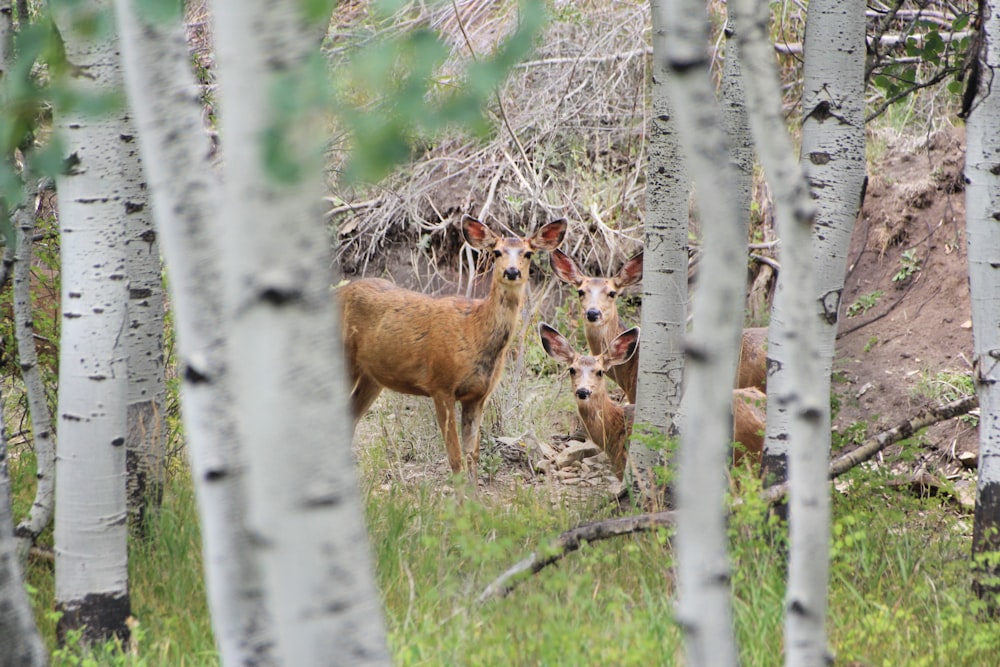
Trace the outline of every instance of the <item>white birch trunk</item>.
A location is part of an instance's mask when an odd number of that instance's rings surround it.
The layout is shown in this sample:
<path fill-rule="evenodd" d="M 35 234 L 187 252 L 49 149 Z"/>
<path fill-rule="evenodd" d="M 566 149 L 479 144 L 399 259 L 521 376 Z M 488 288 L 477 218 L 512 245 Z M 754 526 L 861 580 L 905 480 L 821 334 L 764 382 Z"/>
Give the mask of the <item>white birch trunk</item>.
<path fill-rule="evenodd" d="M 1000 570 L 995 555 L 1000 551 L 1000 267 L 996 264 L 1000 253 L 1000 94 L 995 73 L 1000 71 L 1000 1 L 984 0 L 984 39 L 979 58 L 978 92 L 967 121 L 967 149 L 965 166 L 968 251 L 974 346 L 974 373 L 981 414 L 979 428 L 979 469 L 972 550 L 973 559 L 988 557 L 974 564 L 973 589 L 986 604 L 991 616 L 1000 616 L 996 595 L 1000 592 Z"/>
<path fill-rule="evenodd" d="M 747 94 L 744 89 L 744 81 L 736 22 L 733 18 L 734 13 L 730 8 L 724 33 L 726 40 L 726 48 L 721 82 L 722 104 L 722 121 L 728 141 L 736 187 L 735 194 L 740 215 L 739 221 L 743 226 L 743 238 L 748 236 L 755 159 L 754 146 L 747 109 Z"/>
<path fill-rule="evenodd" d="M 168 268 L 178 352 L 183 422 L 199 510 L 207 593 L 216 642 L 223 665 L 275 665 L 272 631 L 264 609 L 263 582 L 251 550 L 246 524 L 246 480 L 227 363 L 220 264 L 222 245 L 219 218 L 221 187 L 209 160 L 211 145 L 202 123 L 202 109 L 194 76 L 190 69 L 184 27 L 179 16 L 168 22 L 146 21 L 138 12 L 139 0 L 118 0 L 115 8 L 121 33 L 126 88 L 137 127 L 159 235 Z"/>
<path fill-rule="evenodd" d="M 0 409 L 0 648 L 0 667 L 43 667 L 48 664 L 48 656 L 34 619 L 33 611 L 24 586 L 17 545 L 14 538 L 11 493 L 4 419 Z M 0 405 L 3 405 L 2 390 L 0 386 Z"/>
<path fill-rule="evenodd" d="M 642 338 L 638 376 L 638 393 L 635 422 L 638 428 L 648 425 L 664 437 L 668 435 L 681 402 L 683 371 L 683 341 L 686 330 L 688 246 L 688 202 L 689 184 L 686 178 L 676 121 L 668 96 L 664 32 L 657 0 L 651 0 L 653 27 L 653 81 L 647 183 L 647 210 L 644 225 L 644 266 L 641 322 Z M 637 482 L 644 497 L 652 498 L 655 493 L 654 467 L 664 465 L 661 454 L 633 438 L 629 450 L 630 473 Z"/>
<path fill-rule="evenodd" d="M 226 226 L 224 253 L 227 316 L 233 318 L 229 357 L 234 377 L 233 386 L 249 468 L 249 523 L 255 538 L 252 548 L 262 567 L 268 608 L 275 624 L 278 658 L 286 665 L 383 664 L 389 662 L 379 598 L 376 591 L 351 445 L 352 423 L 347 411 L 347 386 L 331 292 L 329 238 L 322 222 L 322 118 L 317 109 L 289 103 L 288 95 L 303 88 L 286 86 L 281 108 L 297 110 L 294 117 L 278 115 L 277 87 L 304 75 L 305 62 L 317 55 L 318 45 L 297 1 L 218 0 L 214 4 L 221 110 L 221 131 L 226 159 L 226 186 L 222 218 Z M 282 146 L 302 169 L 281 182 L 266 170 L 263 138 L 277 127 L 286 130 Z"/>
<path fill-rule="evenodd" d="M 694 303 L 694 330 L 687 343 L 685 403 L 687 407 L 681 439 L 676 485 L 678 512 L 676 547 L 678 566 L 678 620 L 685 633 L 687 665 L 721 667 L 736 665 L 737 655 L 732 624 L 730 569 L 727 548 L 725 493 L 731 426 L 730 412 L 743 313 L 745 234 L 740 236 L 739 212 L 732 194 L 734 183 L 725 136 L 720 126 L 718 107 L 709 74 L 708 19 L 704 4 L 695 0 L 677 0 L 660 7 L 668 38 L 667 67 L 670 77 L 670 89 L 688 167 L 696 185 L 697 201 L 701 215 L 704 251 L 699 289 Z"/>
<path fill-rule="evenodd" d="M 125 254 L 129 285 L 129 323 L 125 342 L 128 358 L 128 380 L 126 452 L 128 476 L 127 488 L 130 523 L 142 535 L 146 512 L 159 508 L 165 479 L 164 406 L 166 394 L 163 357 L 164 307 L 160 253 L 132 119 L 126 112 L 123 116 L 121 137 L 122 145 L 123 198 L 125 229 Z"/>
<path fill-rule="evenodd" d="M 56 108 L 55 129 L 64 139 L 69 172 L 57 178 L 61 243 L 62 293 L 62 318 L 58 404 L 60 445 L 56 468 L 55 556 L 56 560 L 55 595 L 57 610 L 64 612 L 57 629 L 61 632 L 86 626 L 83 637 L 89 641 L 129 635 L 125 621 L 130 614 L 126 542 L 125 454 L 127 370 L 123 339 L 127 329 L 127 278 L 124 255 L 124 203 L 122 199 L 120 119 L 112 114 L 97 116 Z M 106 94 L 121 87 L 118 55 L 112 37 L 96 38 L 76 31 L 71 13 L 54 13 L 73 71 L 64 82 L 80 95 Z M 110 4 L 92 1 L 77 6 L 90 11 L 109 10 Z"/>
<path fill-rule="evenodd" d="M 794 147 L 785 125 L 781 107 L 781 87 L 768 34 L 769 6 L 758 0 L 732 0 L 729 5 L 742 29 L 739 42 L 746 78 L 751 121 L 761 160 L 774 196 L 777 226 L 781 241 L 781 320 L 771 323 L 771 337 L 781 341 L 785 361 L 780 386 L 768 385 L 769 407 L 778 405 L 789 416 L 788 435 L 790 483 L 790 557 L 786 610 L 785 659 L 787 665 L 827 665 L 832 659 L 827 650 L 825 629 L 829 565 L 830 504 L 827 466 L 829 455 L 829 382 L 816 381 L 825 373 L 829 379 L 829 366 L 824 370 L 819 354 L 817 314 L 822 315 L 823 299 L 816 299 L 813 275 L 815 269 L 813 227 L 817 213 L 802 166 L 795 156 Z"/>
<path fill-rule="evenodd" d="M 17 229 L 17 240 L 13 282 L 14 312 L 19 362 L 27 394 L 36 463 L 36 484 L 35 497 L 28 517 L 19 523 L 16 530 L 19 559 L 24 563 L 39 534 L 51 523 L 54 511 L 55 491 L 55 438 L 51 416 L 39 367 L 34 335 L 30 282 L 35 213 L 34 209 L 37 185 L 26 186 L 26 202 L 14 212 L 12 219 Z"/>

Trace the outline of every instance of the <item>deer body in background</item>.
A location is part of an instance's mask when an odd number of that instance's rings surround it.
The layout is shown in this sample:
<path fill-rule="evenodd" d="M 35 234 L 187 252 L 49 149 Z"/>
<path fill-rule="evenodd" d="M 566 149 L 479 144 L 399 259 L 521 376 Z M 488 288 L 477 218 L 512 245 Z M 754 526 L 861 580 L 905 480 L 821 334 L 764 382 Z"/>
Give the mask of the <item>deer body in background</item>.
<path fill-rule="evenodd" d="M 431 397 L 452 471 L 457 474 L 465 464 L 471 479 L 475 482 L 479 457 L 479 433 L 484 405 L 500 378 L 511 336 L 517 324 L 525 296 L 532 254 L 537 250 L 554 251 L 565 235 L 566 220 L 552 221 L 528 237 L 500 237 L 479 221 L 465 215 L 462 222 L 465 239 L 474 249 L 491 252 L 494 259 L 490 292 L 484 300 L 454 296 L 436 298 L 399 287 L 382 279 L 358 279 L 339 288 L 336 293 L 341 313 L 342 334 L 351 385 L 351 405 L 355 424 L 368 410 L 384 387 L 400 393 Z M 456 402 L 462 405 L 460 434 L 457 418 Z"/>
<path fill-rule="evenodd" d="M 592 355 L 601 355 L 613 339 L 627 329 L 620 321 L 616 300 L 622 290 L 637 283 L 642 277 L 643 256 L 641 252 L 629 259 L 613 278 L 598 278 L 585 276 L 571 257 L 558 250 L 550 255 L 551 265 L 556 276 L 565 283 L 576 287 L 583 311 L 585 336 Z M 609 372 L 614 380 L 624 391 L 630 403 L 635 404 L 637 395 L 638 353 L 622 364 L 611 368 Z"/>
<path fill-rule="evenodd" d="M 623 479 L 627 456 L 626 446 L 632 423 L 631 406 L 624 407 L 608 397 L 605 374 L 611 369 L 622 365 L 634 357 L 638 344 L 640 331 L 637 326 L 616 336 L 607 346 L 604 352 L 595 356 L 578 354 L 566 338 L 551 326 L 542 323 L 539 331 L 543 346 L 548 355 L 568 366 L 579 415 L 592 441 L 606 453 L 610 460 L 614 472 L 619 480 Z"/>

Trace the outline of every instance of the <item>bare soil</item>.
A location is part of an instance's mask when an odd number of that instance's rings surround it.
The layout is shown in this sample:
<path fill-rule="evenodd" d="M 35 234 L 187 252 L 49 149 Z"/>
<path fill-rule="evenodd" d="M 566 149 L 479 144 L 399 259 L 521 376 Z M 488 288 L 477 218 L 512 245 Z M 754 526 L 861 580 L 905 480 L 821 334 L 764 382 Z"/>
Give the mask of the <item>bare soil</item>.
<path fill-rule="evenodd" d="M 833 427 L 843 433 L 865 431 L 869 436 L 898 423 L 939 400 L 926 395 L 926 389 L 946 390 L 946 378 L 972 373 L 972 336 L 968 281 L 963 168 L 965 149 L 965 129 L 951 127 L 916 141 L 907 139 L 890 146 L 871 169 L 865 200 L 852 237 L 836 352 L 834 391 L 841 399 Z M 911 473 L 924 469 L 966 488 L 971 476 L 957 460 L 961 452 L 977 452 L 977 428 L 963 421 L 954 420 L 930 427 L 921 439 L 917 459 L 900 466 Z M 881 291 L 881 295 L 870 309 L 848 317 L 849 307 Z"/>

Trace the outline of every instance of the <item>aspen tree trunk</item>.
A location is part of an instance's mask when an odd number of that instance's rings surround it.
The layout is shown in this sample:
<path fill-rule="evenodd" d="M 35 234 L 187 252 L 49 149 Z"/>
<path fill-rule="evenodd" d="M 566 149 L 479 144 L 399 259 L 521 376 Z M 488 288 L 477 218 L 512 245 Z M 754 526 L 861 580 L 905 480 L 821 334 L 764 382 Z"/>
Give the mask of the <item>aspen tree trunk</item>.
<path fill-rule="evenodd" d="M 10 481 L 7 452 L 6 430 L 2 410 L 0 410 L 0 648 L 0 667 L 43 667 L 48 664 L 48 656 L 35 622 L 32 608 L 24 586 L 17 545 L 14 539 Z M 0 406 L 4 405 L 0 386 Z"/>
<path fill-rule="evenodd" d="M 1000 566 L 996 557 L 1000 550 L 1000 267 L 996 264 L 1000 251 L 1000 95 L 996 75 L 1000 70 L 1000 1 L 986 0 L 983 4 L 983 44 L 978 56 L 978 91 L 967 122 L 967 149 L 965 166 L 968 251 L 974 346 L 974 374 L 981 413 L 979 429 L 979 469 L 972 550 L 974 562 L 973 590 L 983 600 L 990 616 L 1000 616 Z"/>
<path fill-rule="evenodd" d="M 36 491 L 30 513 L 17 527 L 18 552 L 21 563 L 25 562 L 29 551 L 42 531 L 51 523 L 54 511 L 56 451 L 52 420 L 38 363 L 37 350 L 35 346 L 30 282 L 35 213 L 34 209 L 37 185 L 25 187 L 26 203 L 14 211 L 12 218 L 17 234 L 13 285 L 15 323 L 19 362 L 27 394 L 36 463 Z"/>
<path fill-rule="evenodd" d="M 810 3 L 807 21 L 802 107 L 803 111 L 802 143 L 800 156 L 818 212 L 813 233 L 814 310 L 818 323 L 818 337 L 821 372 L 814 380 L 821 395 L 828 396 L 841 297 L 851 234 L 860 205 L 865 181 L 865 142 L 863 121 L 865 36 L 864 3 L 859 1 L 818 0 Z M 768 394 L 776 396 L 786 392 L 792 380 L 786 375 L 787 359 L 785 284 L 779 275 L 772 311 L 768 345 Z M 791 416 L 788 406 L 776 401 L 769 401 L 767 434 L 762 464 L 765 486 L 787 480 L 788 432 Z M 823 438 L 817 444 L 817 456 L 829 457 L 830 439 L 829 414 L 827 410 Z"/>
<path fill-rule="evenodd" d="M 65 142 L 68 170 L 57 179 L 61 241 L 62 317 L 58 405 L 60 445 L 56 468 L 55 554 L 56 558 L 55 596 L 57 610 L 63 612 L 57 628 L 61 636 L 68 630 L 84 628 L 84 640 L 103 640 L 112 636 L 127 637 L 126 619 L 130 616 L 126 538 L 125 453 L 127 373 L 124 339 L 127 332 L 128 286 L 124 254 L 124 202 L 122 198 L 120 119 L 111 113 L 99 116 L 57 107 L 54 126 Z M 106 94 L 121 88 L 119 62 L 113 35 L 77 32 L 73 12 L 58 4 L 54 13 L 72 69 L 64 83 L 81 96 Z M 111 4 L 92 0 L 75 6 L 91 13 L 109 9 Z"/>
<path fill-rule="evenodd" d="M 207 593 L 215 639 L 223 665 L 258 666 L 275 665 L 271 624 L 265 612 L 262 578 L 251 550 L 246 524 L 246 479 L 227 362 L 220 259 L 222 251 L 220 215 L 221 186 L 210 162 L 211 145 L 202 123 L 202 108 L 194 76 L 191 70 L 181 13 L 164 22 L 140 14 L 141 0 L 117 0 L 115 7 L 121 35 L 126 89 L 137 128 L 158 231 L 168 269 L 178 353 L 183 422 L 199 510 Z"/>
<path fill-rule="evenodd" d="M 221 216 L 226 228 L 223 262 L 227 304 L 225 311 L 232 324 L 229 350 L 235 399 L 249 468 L 248 521 L 255 538 L 251 547 L 262 568 L 267 605 L 275 626 L 277 659 L 290 666 L 387 664 L 389 660 L 379 599 L 375 586 L 351 443 L 352 425 L 348 414 L 346 378 L 331 293 L 329 238 L 322 221 L 322 113 L 308 104 L 307 90 L 318 83 L 305 76 L 310 59 L 319 57 L 315 34 L 296 0 L 218 0 L 213 3 L 221 108 L 221 131 L 226 159 L 225 197 Z M 296 167 L 276 174 L 278 164 Z"/>
<path fill-rule="evenodd" d="M 732 624 L 730 573 L 727 545 L 725 494 L 731 426 L 730 414 L 743 311 L 745 237 L 733 193 L 734 183 L 725 136 L 721 128 L 715 93 L 709 74 L 709 24 L 704 4 L 695 0 L 675 0 L 660 8 L 668 37 L 667 62 L 671 92 L 687 163 L 695 184 L 702 225 L 704 251 L 699 287 L 694 304 L 694 327 L 686 345 L 686 414 L 679 455 L 676 489 L 678 512 L 676 547 L 678 566 L 678 620 L 684 630 L 688 666 L 724 667 L 737 664 L 737 654 Z"/>
<path fill-rule="evenodd" d="M 750 123 L 747 110 L 747 95 L 744 89 L 744 76 L 742 72 L 740 48 L 736 33 L 737 29 L 731 8 L 724 31 L 726 47 L 721 86 L 722 97 L 721 116 L 728 142 L 735 180 L 737 204 L 740 212 L 739 222 L 743 225 L 743 235 L 745 239 L 748 235 L 751 208 L 754 162 L 754 141 L 751 135 Z"/>
<path fill-rule="evenodd" d="M 653 114 L 650 126 L 649 152 L 647 178 L 647 209 L 644 224 L 644 261 L 641 324 L 642 336 L 638 377 L 638 393 L 635 421 L 637 435 L 646 424 L 663 436 L 668 435 L 681 402 L 683 371 L 683 341 L 686 327 L 688 246 L 688 185 L 678 135 L 677 122 L 671 107 L 667 86 L 665 30 L 661 24 L 660 0 L 651 0 L 654 44 L 652 96 Z M 656 492 L 653 470 L 664 463 L 659 452 L 633 438 L 629 451 L 630 471 L 646 499 L 652 499 Z"/>
<path fill-rule="evenodd" d="M 146 512 L 159 508 L 165 479 L 164 408 L 166 394 L 163 350 L 164 306 L 159 244 L 154 226 L 132 118 L 126 112 L 122 119 L 123 128 L 121 133 L 123 185 L 122 194 L 126 234 L 124 246 L 129 283 L 129 322 L 125 342 L 128 358 L 128 382 L 126 455 L 128 475 L 127 487 L 130 524 L 142 535 Z"/>
<path fill-rule="evenodd" d="M 785 665 L 824 666 L 833 661 L 827 650 L 825 628 L 829 567 L 830 506 L 828 476 L 829 440 L 829 383 L 817 382 L 824 370 L 819 354 L 816 291 L 813 282 L 813 225 L 817 214 L 802 165 L 795 156 L 793 143 L 785 125 L 781 105 L 781 87 L 768 34 L 769 4 L 756 0 L 733 0 L 729 5 L 741 27 L 739 41 L 746 78 L 751 122 L 761 161 L 774 196 L 778 232 L 781 239 L 781 311 L 785 318 L 772 323 L 772 335 L 781 340 L 786 362 L 782 370 L 787 382 L 777 389 L 769 384 L 769 407 L 779 403 L 789 417 L 788 436 L 790 482 L 790 558 L 786 608 Z"/>

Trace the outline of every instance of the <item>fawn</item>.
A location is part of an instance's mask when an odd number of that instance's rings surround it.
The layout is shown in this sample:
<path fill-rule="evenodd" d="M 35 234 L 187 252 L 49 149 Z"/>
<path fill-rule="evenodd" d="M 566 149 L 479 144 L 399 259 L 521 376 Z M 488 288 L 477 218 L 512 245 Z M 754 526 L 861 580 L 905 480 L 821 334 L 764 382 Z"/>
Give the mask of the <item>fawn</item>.
<path fill-rule="evenodd" d="M 382 279 L 359 279 L 340 287 L 335 294 L 340 307 L 342 334 L 351 385 L 351 403 L 355 426 L 384 388 L 402 393 L 432 397 L 452 472 L 459 473 L 464 465 L 475 486 L 479 456 L 479 434 L 484 404 L 500 378 L 512 332 L 517 324 L 525 296 L 532 255 L 537 250 L 553 251 L 563 240 L 568 223 L 562 219 L 546 224 L 529 237 L 500 237 L 479 221 L 466 215 L 461 222 L 465 239 L 474 249 L 493 252 L 494 262 L 489 293 L 485 299 L 471 299 L 458 296 L 433 297 L 398 287 Z M 460 443 L 455 403 L 462 404 Z"/>
<path fill-rule="evenodd" d="M 614 472 L 619 480 L 623 479 L 627 456 L 626 449 L 627 440 L 632 424 L 631 406 L 623 407 L 608 396 L 605 378 L 606 372 L 627 362 L 634 357 L 638 345 L 640 330 L 636 327 L 623 332 L 610 341 L 604 352 L 596 356 L 578 354 L 566 338 L 548 324 L 541 323 L 539 331 L 543 346 L 547 354 L 568 366 L 579 414 L 592 441 L 608 455 Z"/>
<path fill-rule="evenodd" d="M 584 328 L 588 346 L 593 354 L 599 354 L 626 328 L 620 322 L 615 299 L 622 290 L 637 283 L 641 279 L 643 256 L 641 252 L 628 260 L 613 278 L 587 277 L 573 259 L 557 249 L 549 256 L 553 270 L 560 280 L 576 287 L 584 312 Z M 734 450 L 733 461 L 737 464 L 745 454 L 758 461 L 763 447 L 762 432 L 765 426 L 764 407 L 766 403 L 766 351 L 767 327 L 744 329 L 741 336 L 741 347 L 733 400 L 734 441 L 743 445 Z M 630 403 L 635 404 L 637 396 L 638 349 L 626 363 L 609 368 L 608 372 L 624 391 Z"/>

